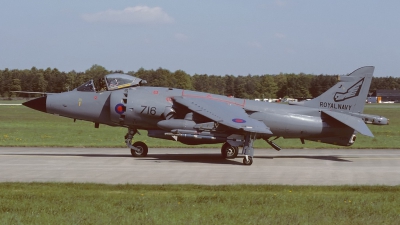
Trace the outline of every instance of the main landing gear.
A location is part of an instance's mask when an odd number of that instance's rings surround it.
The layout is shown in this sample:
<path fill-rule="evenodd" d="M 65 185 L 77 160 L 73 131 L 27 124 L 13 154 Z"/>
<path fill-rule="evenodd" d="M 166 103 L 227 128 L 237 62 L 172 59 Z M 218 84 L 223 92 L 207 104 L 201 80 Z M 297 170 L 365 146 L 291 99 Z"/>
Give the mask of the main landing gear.
<path fill-rule="evenodd" d="M 242 154 L 245 156 L 243 160 L 243 164 L 246 165 L 252 165 L 254 152 L 253 144 L 256 139 L 256 133 L 249 133 L 245 134 L 245 141 L 244 139 Z M 238 153 L 238 147 L 236 146 L 232 146 L 227 142 L 222 146 L 221 150 L 221 154 L 223 158 L 232 159 L 237 157 Z"/>
<path fill-rule="evenodd" d="M 221 154 L 223 158 L 229 159 L 233 159 L 237 157 L 239 149 L 237 146 L 233 146 L 226 142 L 221 148 Z M 247 152 L 242 153 L 246 155 L 245 156 L 243 159 L 243 164 L 246 165 L 251 165 L 253 162 L 253 157 L 245 154 L 245 153 L 249 154 L 252 151 L 248 149 L 248 145 L 247 148 Z M 244 149 L 246 148 L 245 146 Z"/>
<path fill-rule="evenodd" d="M 221 154 L 223 158 L 229 159 L 233 159 L 237 157 L 238 153 L 238 147 L 236 146 L 232 146 L 228 143 L 226 142 L 221 148 Z"/>
<path fill-rule="evenodd" d="M 132 143 L 131 144 L 134 135 L 137 133 L 139 133 L 140 134 L 137 129 L 130 128 L 129 127 L 128 132 L 125 136 L 125 142 L 127 146 L 131 149 L 131 155 L 134 157 L 143 157 L 147 156 L 148 152 L 148 147 L 145 143 L 140 141 Z"/>

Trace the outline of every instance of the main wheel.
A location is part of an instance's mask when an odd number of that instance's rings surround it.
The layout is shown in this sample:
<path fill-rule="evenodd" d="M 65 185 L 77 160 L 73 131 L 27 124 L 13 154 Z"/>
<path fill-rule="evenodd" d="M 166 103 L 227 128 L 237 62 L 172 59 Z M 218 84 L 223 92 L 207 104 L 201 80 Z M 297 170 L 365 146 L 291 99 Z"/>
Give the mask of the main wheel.
<path fill-rule="evenodd" d="M 247 161 L 245 156 L 244 158 L 243 161 L 244 166 L 245 165 L 249 165 L 247 166 L 252 165 L 253 161 L 252 157 L 250 156 L 246 157 L 249 159 Z"/>
<path fill-rule="evenodd" d="M 131 149 L 131 155 L 134 157 L 143 157 L 147 156 L 148 151 L 148 147 L 144 142 L 138 141 L 140 142 L 136 142 L 132 145 L 137 148 L 139 149 L 137 150 Z"/>
<path fill-rule="evenodd" d="M 234 146 L 232 146 L 228 143 L 225 143 L 221 148 L 221 154 L 223 158 L 232 159 L 237 157 L 238 153 L 238 147 Z"/>

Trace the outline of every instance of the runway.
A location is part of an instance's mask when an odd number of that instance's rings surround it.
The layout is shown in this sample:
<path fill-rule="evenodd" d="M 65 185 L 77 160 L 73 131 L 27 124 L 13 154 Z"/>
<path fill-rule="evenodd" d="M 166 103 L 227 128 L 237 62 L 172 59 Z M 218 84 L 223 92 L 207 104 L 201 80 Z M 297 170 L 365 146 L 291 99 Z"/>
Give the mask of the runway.
<path fill-rule="evenodd" d="M 298 149 L 280 150 L 282 151 L 256 149 L 253 165 L 249 166 L 242 165 L 243 156 L 229 160 L 220 158 L 220 149 L 202 149 L 198 148 L 172 149 L 165 148 L 149 149 L 149 155 L 145 158 L 132 158 L 128 149 L 112 148 L 34 148 L 0 147 L 0 182 L 82 182 L 116 184 L 202 184 L 209 185 L 232 184 L 274 184 L 297 185 L 400 185 L 400 149 L 378 150 L 362 150 L 344 149 L 336 150 Z"/>

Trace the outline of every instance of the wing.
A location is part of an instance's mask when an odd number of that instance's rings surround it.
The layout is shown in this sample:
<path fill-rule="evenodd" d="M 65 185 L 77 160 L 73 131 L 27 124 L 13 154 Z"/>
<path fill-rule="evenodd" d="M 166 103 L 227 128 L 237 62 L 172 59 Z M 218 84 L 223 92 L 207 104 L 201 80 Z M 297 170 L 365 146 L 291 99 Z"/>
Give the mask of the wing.
<path fill-rule="evenodd" d="M 47 95 L 56 94 L 56 93 L 39 92 L 24 91 L 9 91 L 12 92 L 16 93 L 29 94 L 41 94 L 43 96 Z"/>
<path fill-rule="evenodd" d="M 236 129 L 254 133 L 258 133 L 267 134 L 271 135 L 272 133 L 268 127 L 262 122 L 255 119 L 250 118 L 249 116 L 241 107 L 223 102 L 218 101 L 210 99 L 199 98 L 183 97 L 179 96 L 173 98 L 174 102 L 184 106 L 193 111 L 214 121 L 234 129 Z"/>

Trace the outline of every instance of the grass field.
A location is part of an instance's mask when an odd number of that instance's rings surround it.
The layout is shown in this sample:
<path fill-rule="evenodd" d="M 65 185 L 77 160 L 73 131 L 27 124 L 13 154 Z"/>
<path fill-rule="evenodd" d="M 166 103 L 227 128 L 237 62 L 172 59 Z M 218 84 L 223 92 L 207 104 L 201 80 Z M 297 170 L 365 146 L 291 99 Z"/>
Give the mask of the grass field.
<path fill-rule="evenodd" d="M 126 134 L 126 128 L 103 126 L 101 124 L 99 129 L 94 129 L 94 124 L 83 121 L 77 121 L 74 123 L 72 119 L 65 118 L 43 113 L 21 106 L 0 106 L 0 146 L 53 146 L 76 147 L 125 147 L 123 136 Z M 400 111 L 400 104 L 366 104 L 365 113 L 385 116 L 390 119 L 390 126 L 368 125 L 375 136 L 374 138 L 358 135 L 355 144 L 349 148 L 399 148 L 400 144 L 400 118 L 398 115 Z M 305 145 L 301 144 L 299 139 L 280 139 L 274 141 L 284 149 L 287 148 L 343 148 L 343 147 L 313 142 L 307 141 Z M 155 147 L 191 147 L 177 142 L 151 138 L 147 136 L 146 131 L 141 131 L 142 135 L 136 135 L 134 140 L 145 142 L 150 148 Z M 270 149 L 271 147 L 263 141 L 259 140 L 255 142 L 255 147 L 259 149 Z M 219 144 L 217 145 L 202 145 L 194 147 L 211 147 L 220 148 Z M 5 103 L 17 103 L 13 101 L 1 101 Z M 23 101 L 17 101 L 18 104 Z"/>
<path fill-rule="evenodd" d="M 41 183 L 22 184 L 18 183 L 0 183 L 0 224 L 7 224 L 361 224 L 400 224 L 400 186 L 394 187 L 372 186 L 345 186 L 327 187 L 262 185 L 207 186 L 185 185 L 164 185 L 160 186 L 146 185 L 115 185 L 56 183 L 45 184 Z"/>

